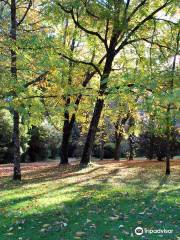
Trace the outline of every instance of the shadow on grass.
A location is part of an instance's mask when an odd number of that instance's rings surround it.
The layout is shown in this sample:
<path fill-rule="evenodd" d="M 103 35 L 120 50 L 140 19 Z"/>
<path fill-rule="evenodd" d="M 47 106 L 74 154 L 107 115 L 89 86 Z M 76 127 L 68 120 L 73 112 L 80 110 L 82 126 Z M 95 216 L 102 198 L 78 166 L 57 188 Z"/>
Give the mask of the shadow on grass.
<path fill-rule="evenodd" d="M 23 173 L 23 177 L 22 181 L 18 182 L 20 181 L 15 182 L 9 177 L 1 177 L 1 184 L 0 182 L 1 193 L 3 190 L 9 190 L 14 189 L 18 187 L 23 186 L 27 184 L 37 184 L 43 182 L 52 181 L 60 179 L 64 179 L 72 177 L 79 177 L 79 176 L 91 174 L 93 172 L 103 168 L 102 166 L 98 167 L 96 167 L 85 172 L 78 172 L 83 168 L 78 165 L 68 165 L 66 166 L 57 166 L 49 167 L 47 168 L 34 171 L 33 172 Z"/>
<path fill-rule="evenodd" d="M 29 201 L 39 197 L 48 195 L 56 191 L 64 190 L 62 191 L 64 191 L 71 187 L 76 186 L 78 189 L 78 185 L 83 184 L 87 184 L 87 186 L 84 186 L 84 189 L 91 189 L 91 188 L 97 191 L 102 189 L 104 185 L 102 183 L 98 184 L 94 184 L 89 186 L 88 183 L 89 180 L 96 180 L 103 179 L 107 182 L 107 178 L 108 179 L 115 175 L 118 171 L 114 170 L 109 171 L 108 174 L 106 173 L 103 174 L 101 173 L 94 176 L 89 176 L 89 179 L 88 176 L 89 174 L 99 169 L 99 167 L 98 167 L 89 171 L 82 173 L 73 174 L 73 177 L 83 175 L 87 178 L 82 179 L 78 178 L 74 183 L 74 181 L 70 183 L 65 183 L 61 182 L 57 187 L 53 187 L 50 189 L 41 190 L 41 193 L 36 194 L 38 193 L 35 192 L 33 196 L 29 196 L 25 197 L 27 202 L 28 201 Z M 28 185 L 28 189 L 23 190 L 23 188 L 26 184 L 30 184 L 34 183 L 36 184 L 41 183 L 45 183 L 46 181 L 50 181 L 45 178 L 43 182 L 39 178 L 35 178 L 35 179 L 28 181 L 20 182 L 14 185 L 10 186 L 3 190 L 1 190 L 1 193 L 5 192 L 8 190 L 14 190 L 16 194 L 20 194 L 19 198 L 13 197 L 0 203 L 0 207 L 8 206 L 12 204 L 12 203 L 15 204 L 19 203 L 23 201 L 23 197 L 21 197 L 21 191 L 26 191 L 31 189 Z M 11 196 L 13 194 L 10 192 L 3 194 L 3 197 Z M 65 178 L 70 177 L 72 176 L 64 176 L 66 177 L 62 177 L 62 181 Z M 54 178 L 50 180 L 53 182 Z M 71 191 L 71 195 L 73 193 L 72 189 Z M 30 191 L 29 194 L 33 194 Z M 77 192 L 77 190 L 74 191 Z M 61 179 L 61 178 L 57 178 L 60 179 Z"/>
<path fill-rule="evenodd" d="M 80 187 L 77 194 L 70 200 L 57 204 L 53 204 L 48 207 L 44 207 L 43 205 L 36 209 L 34 206 L 35 213 L 25 212 L 20 216 L 17 217 L 15 213 L 10 216 L 12 217 L 0 215 L 0 219 L 1 223 L 0 228 L 1 239 L 6 240 L 23 239 L 38 240 L 42 239 L 49 240 L 55 240 L 59 239 L 72 240 L 78 231 L 85 233 L 80 239 L 93 240 L 101 240 L 108 239 L 112 240 L 114 235 L 119 239 L 139 239 L 134 234 L 134 230 L 139 224 L 143 227 L 157 229 L 172 229 L 175 231 L 170 235 L 163 235 L 163 238 L 156 235 L 145 235 L 149 239 L 176 239 L 178 231 L 178 220 L 177 207 L 175 204 L 167 202 L 166 199 L 162 198 L 161 202 L 156 202 L 155 207 L 151 205 L 152 197 L 156 195 L 166 181 L 164 178 L 162 180 L 157 188 L 152 192 L 148 192 L 138 195 L 135 193 L 131 193 L 127 196 L 117 189 L 114 189 L 108 185 L 100 183 L 93 185 Z M 13 200 L 14 204 L 21 202 L 32 201 L 32 197 L 26 197 L 19 199 L 18 197 Z M 113 220 L 111 216 L 119 216 L 117 219 Z M 170 193 L 173 197 L 173 192 Z M 124 227 L 119 228 L 120 225 Z M 12 234 L 14 235 L 8 235 L 8 233 Z"/>
<path fill-rule="evenodd" d="M 122 192 L 120 188 L 115 188 L 107 182 L 110 179 L 122 173 L 123 169 L 111 169 L 104 173 L 98 173 L 98 169 L 103 169 L 104 165 L 92 168 L 88 168 L 86 172 L 80 172 L 80 166 L 60 168 L 56 166 L 24 174 L 26 178 L 20 183 L 15 184 L 11 182 L 8 187 L 8 182 L 2 191 L 11 190 L 18 192 L 9 199 L 1 199 L 1 208 L 14 206 L 22 204 L 21 211 L 23 211 L 24 206 L 30 206 L 36 214 L 33 213 L 27 209 L 23 214 L 17 216 L 15 212 L 10 215 L 0 214 L 0 239 L 17 239 L 21 237 L 32 240 L 45 239 L 56 240 L 62 239 L 69 240 L 74 239 L 75 232 L 80 231 L 86 232 L 86 236 L 80 238 L 90 240 L 113 239 L 113 235 L 123 239 L 130 239 L 130 235 L 139 224 L 147 228 L 155 228 L 160 227 L 170 229 L 174 229 L 174 234 L 171 238 L 167 235 L 162 238 L 165 239 L 176 239 L 178 222 L 177 213 L 178 210 L 175 202 L 166 200 L 167 193 L 173 199 L 179 196 L 177 190 L 171 190 L 166 193 L 162 192 L 157 200 L 160 190 L 168 183 L 168 178 L 153 171 L 148 177 L 144 172 L 141 177 L 137 171 L 133 176 L 129 176 L 124 179 L 120 178 L 119 182 L 123 183 L 126 187 L 128 194 Z M 47 201 L 51 194 L 59 194 L 73 195 L 71 200 L 62 202 L 58 205 L 52 205 L 47 208 L 40 206 L 36 209 L 34 201 L 42 196 L 47 197 Z M 26 191 L 22 187 L 26 185 L 44 183 L 48 181 L 52 182 L 57 179 L 62 179 L 62 182 L 58 182 L 58 186 L 40 192 L 33 195 L 29 191 L 29 195 L 21 197 L 21 192 Z M 148 189 L 148 181 L 154 177 L 160 183 L 152 189 Z M 63 180 L 69 177 L 77 177 L 77 180 L 70 183 L 64 183 Z M 109 217 L 115 214 L 120 216 L 117 221 L 112 221 Z M 12 236 L 6 233 L 12 233 L 7 230 L 13 227 Z M 148 239 L 159 239 L 155 236 L 148 236 Z M 96 180 L 92 183 L 88 184 L 88 180 Z M 97 170 L 95 177 L 90 175 Z M 124 225 L 123 229 L 119 229 L 119 225 Z M 62 193 L 63 189 L 71 191 Z M 139 191 L 130 192 L 133 188 Z M 43 227 L 44 224 L 49 224 L 49 227 Z M 24 224 L 19 224 L 23 218 Z M 84 180 L 78 177 L 85 176 Z M 92 221 L 87 223 L 87 218 Z M 62 224 L 67 222 L 67 227 Z M 81 187 L 82 183 L 87 185 Z M 11 195 L 12 191 L 6 194 Z M 133 240 L 137 237 L 133 235 Z M 125 232 L 130 233 L 127 236 Z M 71 189 L 74 185 L 75 189 Z"/>

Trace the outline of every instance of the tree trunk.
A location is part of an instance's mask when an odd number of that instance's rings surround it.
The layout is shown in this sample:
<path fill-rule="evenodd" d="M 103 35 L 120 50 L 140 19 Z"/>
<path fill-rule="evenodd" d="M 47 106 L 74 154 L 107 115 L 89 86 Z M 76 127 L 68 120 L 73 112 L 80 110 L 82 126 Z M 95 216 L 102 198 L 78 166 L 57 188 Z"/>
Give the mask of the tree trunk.
<path fill-rule="evenodd" d="M 95 136 L 97 129 L 101 113 L 103 108 L 104 100 L 105 99 L 97 99 L 93 115 L 90 125 L 89 131 L 87 136 L 83 152 L 82 157 L 80 164 L 83 165 L 87 165 L 89 163 L 92 150 L 94 141 L 95 140 Z"/>
<path fill-rule="evenodd" d="M 68 157 L 69 141 L 72 131 L 73 124 L 71 127 L 70 125 L 69 112 L 68 108 L 71 102 L 71 101 L 70 97 L 64 97 L 65 101 L 64 119 L 63 133 L 63 137 L 60 149 L 60 155 L 61 161 L 60 159 L 60 164 L 68 164 Z M 73 65 L 72 61 L 69 61 L 69 72 L 68 83 L 70 87 L 72 83 L 72 75 Z M 73 38 L 70 47 L 71 52 L 72 56 L 75 48 L 75 42 L 76 40 L 74 36 Z M 64 46 L 66 42 L 66 33 L 68 25 L 68 21 L 66 18 L 66 23 L 64 37 Z"/>
<path fill-rule="evenodd" d="M 170 165 L 171 147 L 171 143 L 169 143 L 173 140 L 173 136 L 172 134 L 173 130 L 171 130 L 172 125 L 170 123 L 171 112 L 171 108 L 173 105 L 173 101 L 171 104 L 171 101 L 168 105 L 167 110 L 167 144 L 166 161 L 166 175 L 170 175 Z M 173 96 L 174 92 L 174 78 L 176 67 L 176 60 L 178 55 L 179 49 L 179 41 L 180 31 L 178 31 L 177 38 L 176 37 L 177 43 L 176 48 L 176 52 L 174 56 L 172 68 L 172 78 L 170 82 L 170 92 Z M 173 126 L 174 128 L 174 123 Z"/>
<path fill-rule="evenodd" d="M 60 155 L 61 161 L 60 159 L 60 164 L 68 164 L 68 155 L 69 141 L 71 134 L 72 130 L 69 125 L 69 114 L 67 110 L 66 110 L 64 114 L 65 119 L 64 120 L 63 132 L 63 136 L 61 145 L 60 150 Z"/>
<path fill-rule="evenodd" d="M 171 137 L 170 147 L 170 151 L 171 159 L 173 159 L 175 157 L 176 153 L 176 138 L 175 125 L 176 123 L 175 116 L 173 116 L 173 126 L 172 126 L 170 135 Z"/>
<path fill-rule="evenodd" d="M 13 156 L 14 168 L 14 172 L 13 179 L 16 180 L 21 180 L 20 158 L 20 142 L 19 123 L 19 116 L 18 112 L 14 110 L 13 113 Z M 10 36 L 12 40 L 15 44 L 16 40 L 17 23 L 16 16 L 16 2 L 15 0 L 11 0 L 11 23 Z M 11 74 L 12 78 L 16 83 L 17 81 L 17 66 L 16 68 L 17 57 L 16 53 L 12 48 L 11 50 Z"/>
<path fill-rule="evenodd" d="M 167 134 L 167 145 L 166 160 L 166 175 L 170 175 L 170 147 L 169 134 Z"/>
<path fill-rule="evenodd" d="M 20 139 L 19 122 L 19 115 L 17 111 L 14 111 L 13 118 L 13 124 L 14 122 L 13 129 L 13 157 L 14 167 L 14 171 L 13 180 L 21 180 L 21 176 L 20 159 Z"/>
<path fill-rule="evenodd" d="M 75 122 L 76 116 L 76 112 L 71 116 L 71 120 L 69 122 L 69 114 L 66 110 L 66 112 L 64 115 L 65 119 L 64 121 L 63 132 L 63 136 L 62 143 L 60 149 L 60 157 L 61 159 L 60 164 L 68 164 L 68 155 L 69 143 L 70 137 L 72 133 L 73 126 Z M 90 73 L 92 72 L 87 71 L 87 72 L 85 75 L 84 82 L 83 80 L 82 86 L 85 87 L 93 76 L 94 76 L 94 72 Z M 75 109 L 77 112 L 78 108 L 78 107 L 82 98 L 82 94 L 79 94 L 75 102 Z M 65 104 L 68 105 L 69 103 Z"/>
<path fill-rule="evenodd" d="M 171 106 L 169 103 L 167 110 L 167 124 L 166 122 L 167 126 L 166 133 L 167 144 L 166 149 L 167 147 L 166 154 L 166 175 L 170 175 L 170 110 Z"/>
<path fill-rule="evenodd" d="M 116 138 L 115 147 L 114 156 L 114 160 L 119 160 L 120 158 L 120 149 L 122 137 L 121 134 L 116 133 L 116 135 L 115 140 Z"/>
<path fill-rule="evenodd" d="M 69 139 L 70 137 L 68 132 L 63 132 L 63 138 L 62 140 L 60 152 L 60 156 L 61 160 L 60 159 L 60 164 L 68 164 L 68 155 L 69 143 Z"/>
<path fill-rule="evenodd" d="M 111 71 L 112 65 L 115 55 L 115 46 L 117 36 L 115 37 L 113 36 L 111 40 L 109 49 L 107 55 L 106 62 L 104 68 L 103 73 L 100 80 L 100 87 L 98 99 L 96 101 L 92 119 L 90 125 L 86 140 L 83 151 L 82 158 L 80 164 L 81 165 L 88 165 L 89 161 L 90 163 L 90 158 L 92 151 L 93 146 L 99 122 L 101 114 L 104 104 L 104 98 L 105 92 L 107 88 L 107 84 L 109 76 Z"/>
<path fill-rule="evenodd" d="M 100 83 L 100 87 L 98 99 L 96 101 L 92 119 L 90 125 L 86 140 L 83 151 L 82 158 L 80 164 L 81 165 L 88 165 L 92 151 L 96 133 L 104 103 L 104 98 L 107 88 L 108 79 L 111 72 L 112 68 L 113 61 L 116 54 L 116 48 L 121 31 L 119 29 L 119 14 L 120 10 L 119 5 L 118 5 L 115 10 L 114 22 L 113 25 L 112 34 L 110 40 L 109 45 L 107 49 L 106 60 L 103 71 L 103 73 L 101 76 Z"/>

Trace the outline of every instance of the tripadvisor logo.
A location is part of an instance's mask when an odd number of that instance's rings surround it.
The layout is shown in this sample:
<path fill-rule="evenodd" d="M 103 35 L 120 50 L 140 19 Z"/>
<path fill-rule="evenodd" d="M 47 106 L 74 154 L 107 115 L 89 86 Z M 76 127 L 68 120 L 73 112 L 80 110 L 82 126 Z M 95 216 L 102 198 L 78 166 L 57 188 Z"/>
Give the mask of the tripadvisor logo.
<path fill-rule="evenodd" d="M 166 234 L 170 234 L 174 231 L 171 229 L 150 229 L 144 228 L 144 229 L 141 227 L 136 227 L 135 230 L 135 234 L 139 236 L 143 234 L 143 233 L 148 234 L 157 234 L 161 233 Z"/>
<path fill-rule="evenodd" d="M 135 232 L 136 235 L 140 235 L 139 236 L 143 234 L 143 232 L 144 232 L 142 227 L 136 227 Z"/>

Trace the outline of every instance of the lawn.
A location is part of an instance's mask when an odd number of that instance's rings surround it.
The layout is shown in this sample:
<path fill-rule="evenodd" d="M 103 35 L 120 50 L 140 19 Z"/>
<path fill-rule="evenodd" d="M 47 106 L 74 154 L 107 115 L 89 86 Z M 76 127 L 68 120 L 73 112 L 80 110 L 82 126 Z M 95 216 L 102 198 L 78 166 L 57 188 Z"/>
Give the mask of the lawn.
<path fill-rule="evenodd" d="M 35 163 L 25 164 L 22 165 L 22 182 L 14 183 L 11 180 L 12 165 L 0 165 L 0 240 L 69 240 L 74 239 L 99 240 L 108 239 L 112 240 L 149 239 L 155 240 L 160 239 L 167 239 L 171 240 L 180 239 L 178 232 L 180 224 L 178 221 L 180 216 L 179 205 L 180 196 L 179 191 L 180 161 L 176 160 L 172 160 L 172 174 L 168 178 L 164 174 L 164 162 L 148 161 L 103 161 L 95 162 L 87 168 L 81 169 L 74 163 L 66 167 L 58 167 L 58 162 Z M 135 235 L 134 229 L 139 226 L 148 229 L 161 229 L 172 230 L 172 233 L 155 233 L 149 234 L 145 233 L 140 236 Z"/>

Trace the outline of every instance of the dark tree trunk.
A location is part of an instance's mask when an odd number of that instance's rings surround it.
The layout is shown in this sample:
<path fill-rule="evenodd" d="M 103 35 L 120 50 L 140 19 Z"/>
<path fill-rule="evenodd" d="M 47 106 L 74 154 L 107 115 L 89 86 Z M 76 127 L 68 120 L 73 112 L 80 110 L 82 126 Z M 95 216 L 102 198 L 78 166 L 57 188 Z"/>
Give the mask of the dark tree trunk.
<path fill-rule="evenodd" d="M 84 148 L 82 158 L 80 164 L 83 165 L 87 165 L 89 163 L 91 154 L 94 141 L 100 117 L 103 108 L 104 100 L 102 99 L 98 99 L 96 103 L 92 119 L 90 125 L 89 131 L 87 136 Z"/>
<path fill-rule="evenodd" d="M 169 123 L 171 123 L 170 119 L 171 115 L 171 108 L 173 105 L 174 104 L 170 102 L 168 105 L 167 110 L 167 144 L 166 161 L 166 175 L 170 175 L 170 165 L 171 147 L 171 141 L 173 141 L 173 129 L 171 130 L 172 125 Z M 170 92 L 173 96 L 174 90 L 174 76 L 176 68 L 176 59 L 178 55 L 179 49 L 179 40 L 180 32 L 179 30 L 177 36 L 176 41 L 177 45 L 176 46 L 176 52 L 174 56 L 172 68 L 172 78 L 170 82 Z M 173 126 L 174 128 L 174 123 Z"/>
<path fill-rule="evenodd" d="M 63 136 L 61 145 L 60 150 L 60 155 L 61 161 L 60 159 L 60 164 L 68 164 L 68 156 L 69 142 L 72 131 L 73 124 L 71 127 L 70 125 L 69 112 L 68 108 L 70 104 L 71 100 L 70 97 L 64 97 L 65 101 L 64 119 L 63 132 Z M 73 65 L 72 61 L 69 61 L 69 72 L 68 83 L 70 87 L 72 83 L 72 75 Z M 75 41 L 76 41 L 75 37 L 73 37 L 70 48 L 72 56 L 75 48 Z M 66 32 L 68 25 L 68 21 L 66 21 L 66 28 L 64 38 L 64 45 L 66 42 Z"/>
<path fill-rule="evenodd" d="M 60 154 L 60 159 L 61 157 L 60 164 L 68 164 L 68 156 L 69 142 L 70 136 L 69 132 L 63 132 L 63 137 L 61 145 Z"/>
<path fill-rule="evenodd" d="M 98 99 L 97 98 L 92 118 L 87 136 L 83 151 L 82 158 L 80 164 L 81 165 L 88 165 L 92 151 L 96 133 L 104 103 L 104 98 L 107 88 L 108 79 L 111 72 L 112 68 L 113 61 L 116 54 L 116 50 L 115 50 L 117 45 L 119 36 L 120 36 L 121 32 L 119 29 L 119 18 L 120 8 L 118 4 L 117 3 L 117 7 L 115 6 L 114 22 L 113 25 L 112 33 L 110 41 L 109 46 L 107 46 L 107 52 L 105 64 L 104 66 L 103 73 L 100 80 L 100 87 Z"/>
<path fill-rule="evenodd" d="M 71 116 L 71 120 L 69 120 L 69 114 L 67 110 L 64 115 L 65 119 L 64 121 L 63 132 L 63 136 L 62 143 L 60 149 L 60 157 L 61 159 L 60 164 L 68 164 L 68 156 L 69 142 L 72 132 L 73 126 L 75 122 L 76 118 L 76 113 L 75 113 Z M 87 87 L 86 86 L 90 80 L 94 75 L 96 73 L 92 72 L 92 73 L 88 71 L 85 76 L 82 86 L 85 87 Z M 79 94 L 75 102 L 76 112 L 78 109 L 78 107 L 82 98 L 82 94 Z M 70 103 L 68 102 L 65 104 L 67 105 Z"/>
<path fill-rule="evenodd" d="M 171 132 L 171 141 L 170 145 L 171 159 L 173 159 L 176 154 L 176 149 L 175 151 L 176 147 L 176 140 L 175 125 L 175 118 L 174 116 L 173 124 Z"/>
<path fill-rule="evenodd" d="M 60 164 L 68 164 L 68 154 L 69 144 L 70 138 L 72 134 L 72 130 L 76 119 L 76 111 L 71 117 L 71 119 L 69 119 L 69 113 L 67 108 L 63 116 L 65 117 L 63 129 L 63 137 L 60 149 L 60 155 L 61 161 L 60 159 Z M 82 85 L 84 87 L 86 87 L 90 80 L 95 74 L 96 73 L 95 71 L 91 72 L 88 70 L 85 75 Z M 76 99 L 75 104 L 75 111 L 79 110 L 78 109 L 78 107 L 82 98 L 82 94 L 79 94 Z M 69 83 L 71 86 L 72 80 L 71 72 L 72 70 L 72 62 L 70 62 L 69 65 L 70 70 L 69 73 Z M 73 52 L 75 48 L 75 39 L 73 39 L 71 46 L 71 51 L 73 54 Z M 66 99 L 66 109 L 69 105 L 70 103 L 70 98 Z M 93 54 L 92 59 L 94 58 L 94 55 Z"/>
<path fill-rule="evenodd" d="M 133 140 L 132 135 L 130 135 L 128 141 L 129 139 L 129 156 L 128 160 L 133 160 L 134 158 L 134 151 Z"/>
<path fill-rule="evenodd" d="M 21 176 L 20 159 L 20 142 L 19 123 L 19 115 L 17 111 L 15 110 L 14 109 L 13 116 L 13 156 L 14 168 L 14 172 L 13 179 L 16 180 L 21 180 Z M 16 2 L 15 0 L 11 0 L 11 23 L 10 36 L 14 43 L 16 42 L 17 20 L 16 22 Z M 17 69 L 16 64 L 17 58 L 16 53 L 15 51 L 11 49 L 11 75 L 13 80 L 16 81 L 17 81 Z"/>
<path fill-rule="evenodd" d="M 109 49 L 107 55 L 106 62 L 104 68 L 103 75 L 101 76 L 100 83 L 99 97 L 98 98 L 96 101 L 92 119 L 90 125 L 86 140 L 83 151 L 82 158 L 80 164 L 80 165 L 84 165 L 86 166 L 90 162 L 90 158 L 92 151 L 93 146 L 99 122 L 101 114 L 104 104 L 104 98 L 105 92 L 107 88 L 107 84 L 109 76 L 111 71 L 112 65 L 115 55 L 116 38 L 117 36 L 116 37 L 112 37 Z"/>
<path fill-rule="evenodd" d="M 68 164 L 68 154 L 69 142 L 72 130 L 70 127 L 69 118 L 69 114 L 68 110 L 65 110 L 64 117 L 63 135 L 62 141 L 60 149 L 60 155 L 61 161 L 60 159 L 60 164 Z M 66 105 L 70 104 L 69 103 L 69 100 L 67 99 Z"/>
<path fill-rule="evenodd" d="M 121 134 L 117 133 L 115 133 L 115 141 L 116 139 L 115 144 L 114 159 L 115 160 L 119 160 L 120 158 L 120 149 L 122 137 Z"/>
<path fill-rule="evenodd" d="M 166 152 L 166 175 L 170 175 L 170 154 L 171 156 L 170 151 L 170 147 L 171 149 L 170 142 L 170 112 L 171 106 L 169 103 L 167 110 L 167 122 L 166 137 L 167 141 Z"/>
<path fill-rule="evenodd" d="M 170 142 L 168 139 L 167 143 L 167 147 L 166 160 L 166 175 L 170 175 Z"/>
<path fill-rule="evenodd" d="M 21 176 L 20 159 L 20 139 L 19 122 L 19 115 L 17 111 L 14 111 L 13 122 L 14 123 L 13 130 L 13 156 L 14 168 L 14 172 L 13 179 L 16 180 L 21 180 Z"/>
<path fill-rule="evenodd" d="M 95 106 L 92 118 L 87 136 L 83 151 L 82 158 L 80 164 L 81 165 L 88 165 L 92 151 L 96 133 L 104 103 L 104 99 L 107 88 L 107 85 L 110 73 L 111 73 L 113 61 L 116 54 L 116 48 L 121 31 L 119 29 L 119 17 L 120 9 L 118 3 L 116 8 L 115 6 L 115 12 L 112 33 L 109 45 L 107 49 L 106 61 L 104 66 L 103 73 L 101 76 L 100 83 L 99 95 L 97 100 Z"/>

